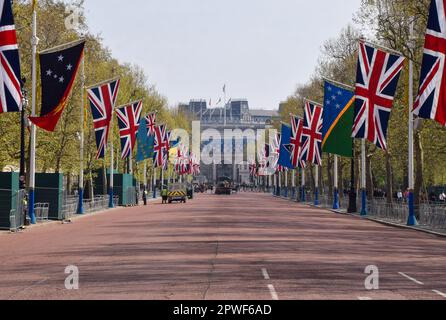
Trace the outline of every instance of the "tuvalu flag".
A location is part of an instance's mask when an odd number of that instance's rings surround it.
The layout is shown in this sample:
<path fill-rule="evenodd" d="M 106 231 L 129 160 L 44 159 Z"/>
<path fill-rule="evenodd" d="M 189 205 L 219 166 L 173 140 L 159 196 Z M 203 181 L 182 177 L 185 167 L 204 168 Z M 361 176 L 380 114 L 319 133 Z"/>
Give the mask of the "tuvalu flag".
<path fill-rule="evenodd" d="M 42 98 L 42 105 L 40 117 L 30 117 L 30 121 L 42 129 L 53 132 L 62 114 L 67 102 L 69 96 L 71 92 L 76 75 L 83 57 L 85 40 L 80 40 L 70 44 L 64 45 L 62 49 L 55 48 L 44 51 L 39 54 Z"/>
<path fill-rule="evenodd" d="M 323 113 L 323 127 L 322 132 L 323 136 L 322 147 L 323 152 L 351 158 L 353 155 L 353 141 L 351 133 L 353 125 L 354 113 L 354 106 L 355 96 L 353 92 L 337 86 L 326 81 L 325 84 L 325 93 Z"/>

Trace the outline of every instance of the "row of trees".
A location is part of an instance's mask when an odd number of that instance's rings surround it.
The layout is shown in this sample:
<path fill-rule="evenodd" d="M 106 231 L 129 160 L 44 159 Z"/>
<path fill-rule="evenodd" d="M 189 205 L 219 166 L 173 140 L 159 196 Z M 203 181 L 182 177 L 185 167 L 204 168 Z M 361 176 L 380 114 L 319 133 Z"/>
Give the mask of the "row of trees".
<path fill-rule="evenodd" d="M 178 114 L 177 110 L 168 108 L 167 100 L 156 91 L 155 87 L 149 84 L 147 74 L 138 66 L 120 62 L 115 59 L 109 49 L 104 46 L 100 37 L 89 30 L 85 17 L 80 10 L 79 22 L 74 30 L 67 30 L 65 22 L 70 13 L 66 2 L 59 0 L 38 0 L 38 24 L 39 50 L 43 50 L 84 37 L 87 39 L 85 55 L 85 80 L 87 86 L 118 76 L 122 81 L 118 98 L 118 105 L 124 104 L 137 99 L 143 99 L 144 103 L 143 115 L 153 111 L 158 111 L 158 122 L 167 124 L 169 128 L 186 128 L 190 126 L 185 118 Z M 55 133 L 48 133 L 38 129 L 37 138 L 37 172 L 63 172 L 69 177 L 79 172 L 79 145 L 78 134 L 81 125 L 84 125 L 85 135 L 85 151 L 87 182 L 93 178 L 92 172 L 101 167 L 109 167 L 109 155 L 105 161 L 95 159 L 96 153 L 95 136 L 91 114 L 84 94 L 85 101 L 81 101 L 81 93 L 83 89 L 78 75 L 71 97 Z M 25 87 L 28 93 L 31 93 L 31 65 L 32 61 L 31 40 L 32 6 L 30 1 L 14 0 L 14 11 L 21 59 L 22 75 L 26 80 Z M 20 114 L 3 114 L 0 118 L 0 143 L 2 147 L 0 154 L 0 170 L 6 166 L 18 167 L 20 156 Z M 112 136 L 116 151 L 114 164 L 124 171 L 126 163 L 120 159 L 120 141 L 116 120 Z M 77 8 L 83 8 L 83 0 L 78 0 L 70 3 Z M 83 107 L 85 114 L 85 124 L 79 124 L 80 113 Z M 142 169 L 134 165 L 136 175 L 142 177 Z M 27 148 L 27 163 L 29 163 L 29 149 Z M 37 105 L 39 111 L 40 97 L 38 96 Z M 29 115 L 31 107 L 29 103 L 27 110 Z M 27 141 L 29 141 L 29 134 L 27 130 Z M 31 101 L 31 94 L 27 97 Z"/>
<path fill-rule="evenodd" d="M 423 51 L 424 39 L 428 16 L 430 0 L 363 0 L 361 7 L 354 18 L 354 23 L 347 26 L 337 38 L 328 40 L 322 47 L 322 53 L 313 76 L 307 84 L 299 85 L 294 93 L 286 100 L 281 111 L 281 115 L 284 121 L 288 121 L 290 112 L 303 115 L 304 98 L 323 102 L 323 77 L 354 86 L 356 75 L 358 40 L 362 37 L 369 38 L 385 46 L 401 52 L 408 59 L 413 60 L 415 69 L 414 92 L 417 91 Z M 368 196 L 373 196 L 374 189 L 379 188 L 387 193 L 389 202 L 392 201 L 392 193 L 408 188 L 408 100 L 409 78 L 407 62 L 400 82 L 389 125 L 388 140 L 389 152 L 384 152 L 372 145 L 367 143 L 367 164 L 366 168 Z M 415 126 L 415 167 L 416 177 L 415 196 L 417 201 L 431 186 L 441 186 L 446 184 L 446 169 L 444 165 L 446 145 L 446 131 L 434 122 L 417 120 Z M 320 180 L 333 190 L 333 156 L 327 155 L 324 160 L 324 174 Z M 344 159 L 340 162 L 339 173 L 344 189 L 349 187 L 350 159 Z M 360 147 L 358 141 L 355 149 L 357 186 L 359 186 L 359 163 Z M 415 21 L 414 38 L 410 37 L 410 21 Z"/>

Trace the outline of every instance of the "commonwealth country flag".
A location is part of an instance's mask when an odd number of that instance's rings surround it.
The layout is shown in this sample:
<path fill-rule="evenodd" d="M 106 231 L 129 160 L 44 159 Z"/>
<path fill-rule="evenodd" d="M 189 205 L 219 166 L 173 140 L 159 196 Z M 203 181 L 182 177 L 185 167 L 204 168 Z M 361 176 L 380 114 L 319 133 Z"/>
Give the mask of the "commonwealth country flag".
<path fill-rule="evenodd" d="M 350 91 L 332 84 L 326 81 L 325 84 L 324 105 L 323 116 L 323 139 L 322 146 L 323 152 L 351 158 L 354 155 L 352 151 L 353 147 L 352 131 L 354 115 L 354 105 L 355 97 L 354 93 Z"/>
<path fill-rule="evenodd" d="M 147 159 L 152 158 L 153 158 L 154 150 L 154 135 L 148 135 L 147 125 L 147 121 L 146 118 L 142 118 L 141 121 L 139 128 L 137 137 L 138 143 L 137 158 L 137 162 L 141 162 Z"/>

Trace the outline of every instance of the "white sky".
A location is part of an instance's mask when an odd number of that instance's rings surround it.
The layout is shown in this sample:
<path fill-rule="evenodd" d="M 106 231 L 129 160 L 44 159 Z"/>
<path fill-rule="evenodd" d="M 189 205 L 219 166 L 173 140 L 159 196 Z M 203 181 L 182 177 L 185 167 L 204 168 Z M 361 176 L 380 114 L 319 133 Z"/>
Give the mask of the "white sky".
<path fill-rule="evenodd" d="M 251 108 L 274 109 L 294 91 L 297 84 L 306 82 L 313 72 L 320 54 L 320 49 L 325 40 L 334 37 L 349 23 L 360 5 L 360 0 L 190 0 L 85 0 L 86 13 L 91 31 L 102 36 L 106 45 L 121 62 L 128 62 L 140 65 L 148 73 L 150 84 L 155 84 L 159 92 L 168 98 L 170 106 L 197 98 L 211 99 L 214 105 L 223 94 L 222 87 L 226 82 L 228 98 L 248 98 Z"/>

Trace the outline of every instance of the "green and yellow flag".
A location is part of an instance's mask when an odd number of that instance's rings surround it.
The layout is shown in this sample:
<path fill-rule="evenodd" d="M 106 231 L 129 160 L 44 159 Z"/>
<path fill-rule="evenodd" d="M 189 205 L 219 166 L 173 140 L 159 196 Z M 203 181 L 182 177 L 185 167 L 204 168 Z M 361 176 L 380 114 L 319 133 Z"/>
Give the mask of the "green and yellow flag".
<path fill-rule="evenodd" d="M 332 84 L 326 81 L 325 84 L 325 92 L 323 118 L 323 137 L 322 148 L 323 152 L 350 158 L 353 156 L 353 145 L 352 130 L 354 118 L 354 105 L 355 97 L 354 93 L 350 91 Z"/>

